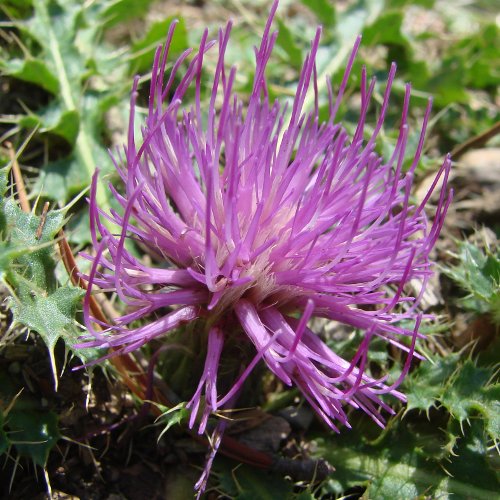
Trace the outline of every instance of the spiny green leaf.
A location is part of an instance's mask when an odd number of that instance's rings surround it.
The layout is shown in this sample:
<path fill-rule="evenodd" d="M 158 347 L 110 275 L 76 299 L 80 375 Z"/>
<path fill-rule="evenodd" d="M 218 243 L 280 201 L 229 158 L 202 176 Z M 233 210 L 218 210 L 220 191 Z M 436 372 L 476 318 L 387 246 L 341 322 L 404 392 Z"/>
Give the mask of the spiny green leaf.
<path fill-rule="evenodd" d="M 425 362 L 407 378 L 404 383 L 405 393 L 408 399 L 407 406 L 408 410 L 416 409 L 428 412 L 432 407 L 436 406 L 445 389 L 447 383 L 452 374 L 456 371 L 460 356 L 457 354 L 452 354 L 444 358 L 438 358 L 435 360 Z"/>
<path fill-rule="evenodd" d="M 498 466 L 495 467 L 495 462 L 498 458 L 495 449 L 492 455 L 488 450 L 488 444 L 485 434 L 483 424 L 480 420 L 471 420 L 469 425 L 465 426 L 456 443 L 454 450 L 454 455 L 448 463 L 443 463 L 444 467 L 451 477 L 444 482 L 449 491 L 453 491 L 453 482 L 462 482 L 466 487 L 457 491 L 457 498 L 494 498 L 499 495 L 492 494 L 491 489 L 496 488 L 497 493 L 500 489 L 500 485 L 498 473 Z M 460 429 L 454 429 L 452 433 L 457 434 Z M 436 495 L 440 492 L 438 488 Z"/>
<path fill-rule="evenodd" d="M 19 454 L 32 459 L 34 463 L 42 467 L 45 467 L 50 452 L 60 438 L 57 415 L 52 412 L 30 410 L 32 411 L 21 411 L 13 409 L 9 415 L 8 423 L 9 429 L 9 437 Z"/>
<path fill-rule="evenodd" d="M 456 372 L 452 380 L 448 385 L 444 393 L 440 398 L 441 404 L 449 411 L 451 415 L 461 423 L 479 414 L 485 422 L 485 427 L 487 432 L 492 439 L 500 440 L 500 384 L 491 384 L 492 370 L 487 368 L 477 367 L 471 360 L 467 360 Z"/>
<path fill-rule="evenodd" d="M 414 498 L 424 495 L 434 498 L 442 497 L 487 499 L 494 498 L 499 486 L 498 481 L 488 461 L 484 447 L 473 449 L 467 439 L 459 440 L 454 450 L 455 456 L 448 454 L 443 455 L 441 448 L 444 444 L 444 434 L 439 428 L 439 424 L 430 425 L 426 422 L 404 420 L 393 424 L 389 432 L 385 433 L 381 439 L 372 442 L 366 438 L 366 424 L 357 422 L 351 432 L 347 431 L 337 436 L 315 438 L 317 448 L 314 452 L 315 456 L 326 458 L 336 469 L 325 486 L 326 490 L 340 495 L 349 488 L 363 484 L 367 486 L 366 497 L 379 499 Z M 472 461 L 484 468 L 484 474 L 471 478 L 458 474 L 450 476 L 446 471 L 451 468 L 457 471 L 467 467 Z"/>
<path fill-rule="evenodd" d="M 56 388 L 58 384 L 58 373 L 55 360 L 54 351 L 57 342 L 61 337 L 69 347 L 76 342 L 79 334 L 74 318 L 78 306 L 81 302 L 84 294 L 82 289 L 69 286 L 62 287 L 47 296 L 39 294 L 31 295 L 26 288 L 26 283 L 22 283 L 17 290 L 21 292 L 17 300 L 13 302 L 11 306 L 14 322 L 20 323 L 37 332 L 42 338 L 48 349 Z M 77 352 L 79 357 L 85 359 L 87 352 Z"/>
<path fill-rule="evenodd" d="M 20 244 L 26 246 L 38 246 L 50 241 L 53 239 L 62 226 L 64 221 L 64 214 L 60 211 L 49 211 L 46 215 L 43 227 L 38 238 L 36 233 L 40 226 L 41 217 L 30 213 L 23 212 L 12 198 L 5 201 L 4 211 L 7 224 L 10 228 L 11 240 L 12 244 Z"/>
<path fill-rule="evenodd" d="M 36 295 L 32 297 L 31 295 L 23 297 L 22 302 L 18 304 L 14 303 L 12 307 L 15 321 L 20 322 L 39 333 L 44 340 L 49 350 L 53 350 L 58 339 L 73 326 L 75 313 L 78 305 L 80 304 L 84 293 L 80 288 L 66 286 L 58 289 L 54 292 L 47 296 Z"/>
<path fill-rule="evenodd" d="M 404 389 L 408 399 L 407 410 L 418 409 L 428 413 L 431 408 L 440 406 L 446 409 L 452 417 L 461 424 L 468 419 L 479 416 L 484 421 L 485 429 L 491 439 L 500 440 L 500 385 L 491 381 L 494 373 L 494 368 L 476 366 L 472 360 L 461 361 L 460 354 L 456 353 L 443 358 L 437 357 L 430 362 L 424 363 L 407 378 L 404 383 Z"/>
<path fill-rule="evenodd" d="M 497 301 L 500 294 L 500 250 L 487 248 L 483 249 L 471 243 L 465 241 L 459 243 L 459 248 L 458 255 L 459 265 L 448 267 L 443 267 L 443 272 L 451 278 L 462 288 L 470 294 L 461 302 L 469 309 L 479 313 L 486 313 L 490 312 L 495 314 Z"/>
<path fill-rule="evenodd" d="M 162 414 L 158 417 L 157 421 L 165 425 L 160 434 L 158 440 L 174 425 L 179 424 L 188 420 L 190 412 L 186 407 L 186 402 L 182 402 L 172 408 L 168 408 L 162 405 L 156 404 L 162 410 Z"/>
<path fill-rule="evenodd" d="M 48 348 L 57 386 L 57 373 L 54 357 L 54 348 L 60 337 L 70 346 L 76 343 L 79 331 L 75 323 L 75 314 L 84 294 L 83 290 L 67 285 L 59 287 L 55 274 L 55 261 L 53 257 L 53 239 L 64 223 L 64 214 L 59 211 L 50 211 L 46 214 L 42 230 L 40 231 L 41 217 L 22 211 L 13 199 L 2 199 L 0 206 L 0 214 L 5 222 L 0 239 L 0 278 L 14 288 L 16 296 L 10 302 L 14 321 L 24 325 L 40 334 Z M 98 351 L 83 349 L 75 353 L 84 361 L 96 357 Z"/>
<path fill-rule="evenodd" d="M 40 237 L 37 239 L 37 232 L 41 221 L 40 217 L 22 211 L 14 200 L 10 199 L 5 202 L 4 211 L 8 235 L 8 240 L 11 250 L 21 253 L 12 264 L 13 266 L 11 276 L 14 281 L 18 281 L 17 276 L 21 279 L 28 280 L 31 287 L 49 291 L 55 287 L 54 268 L 55 264 L 52 258 L 52 249 L 43 243 L 50 242 L 63 225 L 64 217 L 61 212 L 49 212 L 46 217 Z"/>
<path fill-rule="evenodd" d="M 280 475 L 270 472 L 259 471 L 248 466 L 244 465 L 235 469 L 227 459 L 219 457 L 214 464 L 214 471 L 220 483 L 222 490 L 238 500 L 249 500 L 257 498 L 264 500 L 285 499 L 297 498 L 292 493 L 292 483 L 283 479 Z"/>

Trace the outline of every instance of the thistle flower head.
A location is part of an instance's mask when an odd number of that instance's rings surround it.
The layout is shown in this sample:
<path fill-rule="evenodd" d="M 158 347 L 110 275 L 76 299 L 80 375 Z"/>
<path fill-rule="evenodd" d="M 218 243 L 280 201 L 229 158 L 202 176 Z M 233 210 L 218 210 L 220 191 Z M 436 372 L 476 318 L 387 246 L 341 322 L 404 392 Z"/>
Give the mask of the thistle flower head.
<path fill-rule="evenodd" d="M 361 39 L 357 39 L 336 97 L 328 81 L 329 120 L 320 121 L 315 60 L 320 38 L 319 28 L 302 68 L 293 103 L 270 99 L 265 72 L 278 34 L 270 29 L 277 4 L 274 4 L 258 49 L 252 92 L 247 100 L 234 92 L 236 67 L 227 68 L 224 61 L 231 30 L 231 22 L 211 42 L 205 30 L 197 53 L 185 52 L 166 70 L 175 23 L 171 26 L 165 46 L 157 51 L 152 71 L 148 108 L 140 140 L 134 134 L 138 78 L 133 85 L 127 146 L 113 158 L 124 187 L 121 191 L 109 185 L 122 210 L 104 213 L 96 204 L 97 173 L 93 179 L 90 201 L 91 230 L 96 253 L 86 257 L 92 262 L 84 317 L 91 337 L 80 345 L 114 348 L 113 354 L 129 352 L 158 337 L 166 336 L 186 322 L 204 323 L 208 338 L 204 372 L 189 404 L 192 417 L 190 423 L 203 433 L 211 413 L 232 403 L 254 366 L 261 360 L 286 386 L 296 385 L 321 418 L 335 431 L 339 423 L 348 427 L 345 405 L 364 410 L 377 424 L 384 425 L 383 413 L 392 409 L 379 397 L 387 392 L 404 401 L 404 396 L 396 388 L 410 367 L 421 320 L 417 308 L 432 270 L 429 255 L 439 234 L 450 198 L 442 188 L 432 225 L 427 219 L 425 206 L 440 181 L 445 186 L 451 161 L 447 157 L 424 201 L 415 205 L 410 198 L 413 176 L 422 152 L 430 105 L 426 109 L 418 145 L 409 169 L 403 170 L 408 134 L 410 86 L 406 85 L 396 146 L 386 161 L 374 149 L 390 105 L 389 99 L 396 69 L 392 64 L 377 120 L 369 134 L 364 126 L 375 84 L 362 69 L 358 125 L 352 136 L 335 120 Z M 326 318 L 366 332 L 353 360 L 343 360 L 308 327 L 310 318 Z M 371 338 L 378 337 L 407 352 L 401 376 L 390 385 L 385 377 L 374 379 L 364 372 Z M 255 355 L 226 393 L 218 392 L 217 374 L 226 341 L 237 332 L 243 332 Z M 129 311 L 99 331 L 89 309 L 89 296 L 96 287 L 115 291 Z M 202 82 L 207 51 L 219 51 L 207 107 L 202 104 Z M 155 265 L 144 264 L 125 248 L 125 240 L 132 239 L 152 256 Z M 409 297 L 406 285 L 417 278 L 422 284 L 421 291 Z M 122 229 L 115 235 L 100 221 L 104 216 Z M 404 319 L 415 320 L 415 329 L 405 329 L 398 323 Z M 308 93 L 315 99 L 311 110 L 303 109 Z M 194 90 L 194 103 L 188 102 L 187 93 Z"/>

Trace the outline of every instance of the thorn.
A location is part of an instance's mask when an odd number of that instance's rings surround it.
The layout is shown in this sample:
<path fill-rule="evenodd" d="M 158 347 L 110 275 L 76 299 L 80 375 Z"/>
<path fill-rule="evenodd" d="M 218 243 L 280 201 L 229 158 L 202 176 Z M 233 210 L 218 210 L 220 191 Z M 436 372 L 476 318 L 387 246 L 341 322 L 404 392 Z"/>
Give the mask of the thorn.
<path fill-rule="evenodd" d="M 20 456 L 18 455 L 15 460 L 14 467 L 11 477 L 9 485 L 9 493 L 11 492 L 13 483 L 19 464 L 20 460 Z"/>
<path fill-rule="evenodd" d="M 46 483 L 48 497 L 49 499 L 53 498 L 52 493 L 48 472 L 45 466 L 43 469 L 45 481 Z"/>
<path fill-rule="evenodd" d="M 49 354 L 51 369 L 53 374 L 54 382 L 54 391 L 57 392 L 58 388 L 58 376 L 57 369 L 54 352 L 54 346 L 49 347 L 48 345 Z"/>
<path fill-rule="evenodd" d="M 3 416 L 4 418 L 7 417 L 8 413 L 10 412 L 19 396 L 20 396 L 24 389 L 24 387 L 19 390 L 19 391 L 12 399 L 10 403 L 9 403 L 7 407 L 3 412 Z"/>

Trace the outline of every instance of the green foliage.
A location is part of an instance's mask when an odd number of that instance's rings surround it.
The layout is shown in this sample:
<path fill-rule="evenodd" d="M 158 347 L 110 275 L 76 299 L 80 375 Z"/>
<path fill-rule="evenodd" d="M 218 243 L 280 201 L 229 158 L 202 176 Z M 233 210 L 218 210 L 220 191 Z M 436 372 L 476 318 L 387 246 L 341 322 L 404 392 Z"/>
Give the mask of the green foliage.
<path fill-rule="evenodd" d="M 38 179 L 37 190 L 47 197 L 61 201 L 66 200 L 88 186 L 92 174 L 97 165 L 104 169 L 111 165 L 102 143 L 103 116 L 105 111 L 117 100 L 121 92 L 119 85 L 110 78 L 111 73 L 117 78 L 123 75 L 126 68 L 104 43 L 98 44 L 105 24 L 112 17 L 109 8 L 118 8 L 120 1 L 93 3 L 33 0 L 33 15 L 27 20 L 14 20 L 26 50 L 16 55 L 0 53 L 0 69 L 8 75 L 34 84 L 50 92 L 52 96 L 48 105 L 18 117 L 18 124 L 26 128 L 39 127 L 40 132 L 58 135 L 68 142 L 73 148 L 69 155 L 44 166 Z M 100 80 L 99 91 L 89 85 L 91 77 Z M 99 187 L 99 200 L 106 205 L 106 191 Z M 110 92 L 114 94 L 114 99 L 110 97 Z"/>
<path fill-rule="evenodd" d="M 19 389 L 22 385 L 20 380 L 15 378 L 3 371 L 0 371 L 0 455 L 14 448 L 19 456 L 29 459 L 36 465 L 45 467 L 50 452 L 60 438 L 60 434 L 57 414 L 42 406 L 42 402 L 25 393 L 19 393 Z"/>
<path fill-rule="evenodd" d="M 36 84 L 55 95 L 59 90 L 59 81 L 52 71 L 41 61 L 37 59 L 33 59 L 23 60 L 18 58 L 5 61 L 0 61 L 1 66 L 0 67 L 5 73 L 21 80 Z"/>
<path fill-rule="evenodd" d="M 418 5 L 424 7 L 431 8 L 434 6 L 435 0 L 387 0 L 387 8 L 401 8 L 410 5 Z"/>
<path fill-rule="evenodd" d="M 164 43 L 170 25 L 174 20 L 173 16 L 164 20 L 153 23 L 143 37 L 132 44 L 132 53 L 130 59 L 131 63 L 132 73 L 142 74 L 150 71 L 153 61 L 154 53 L 158 46 Z M 174 35 L 171 42 L 169 53 L 171 59 L 178 55 L 189 47 L 187 32 L 184 20 L 180 17 L 177 24 Z"/>
<path fill-rule="evenodd" d="M 13 410 L 9 414 L 8 426 L 11 442 L 15 447 L 19 455 L 29 458 L 38 466 L 45 467 L 50 452 L 60 438 L 57 419 L 57 415 L 49 411 L 17 411 Z"/>
<path fill-rule="evenodd" d="M 106 1 L 101 18 L 105 21 L 105 27 L 108 28 L 117 24 L 126 22 L 126 21 L 142 17 L 146 14 L 152 1 L 153 0 L 143 0 L 139 2 L 135 0 L 115 0 L 111 1 Z"/>
<path fill-rule="evenodd" d="M 500 64 L 498 56 L 498 44 L 500 40 L 500 30 L 498 26 L 494 24 L 487 24 L 481 28 L 478 32 L 470 36 L 464 38 L 450 48 L 450 50 L 443 64 L 445 65 L 454 64 L 463 69 L 462 80 L 466 86 L 480 89 L 497 86 L 500 76 Z"/>
<path fill-rule="evenodd" d="M 384 44 L 385 45 L 399 45 L 408 50 L 410 46 L 409 41 L 402 31 L 402 25 L 404 16 L 402 10 L 388 10 L 378 17 L 375 22 L 366 28 L 363 33 L 363 42 L 368 45 Z"/>
<path fill-rule="evenodd" d="M 277 39 L 277 45 L 284 50 L 288 58 L 287 62 L 291 65 L 298 71 L 302 66 L 302 52 L 296 41 L 292 32 L 282 20 L 278 18 L 279 33 Z"/>
<path fill-rule="evenodd" d="M 421 364 L 418 369 L 413 372 L 411 376 L 406 379 L 404 383 L 408 400 L 407 405 L 407 411 L 414 409 L 425 411 L 428 415 L 431 408 L 435 407 L 439 404 L 439 400 L 445 390 L 446 385 L 455 371 L 460 357 L 458 354 L 453 354 L 443 358 L 438 358 Z"/>
<path fill-rule="evenodd" d="M 186 407 L 187 403 L 182 402 L 177 405 L 171 408 L 166 407 L 162 405 L 155 403 L 155 404 L 162 412 L 160 416 L 155 420 L 158 425 L 164 426 L 158 438 L 159 441 L 161 438 L 172 426 L 187 422 L 190 412 Z"/>
<path fill-rule="evenodd" d="M 106 171 L 110 164 L 104 145 L 107 133 L 103 118 L 113 105 L 126 111 L 132 73 L 148 73 L 156 46 L 164 42 L 171 19 L 160 19 L 145 28 L 141 36 L 118 50 L 107 42 L 109 30 L 131 20 L 146 17 L 152 1 L 116 0 L 85 2 L 77 0 L 5 0 L 1 8 L 12 21 L 20 44 L 0 44 L 0 71 L 11 78 L 30 83 L 43 97 L 37 105 L 5 120 L 25 130 L 36 128 L 48 145 L 50 160 L 33 179 L 32 193 L 60 202 L 68 201 L 87 186 L 95 165 Z M 314 456 L 328 459 L 337 470 L 314 495 L 342 495 L 350 488 L 367 487 L 365 498 L 494 498 L 499 485 L 494 469 L 496 457 L 492 444 L 499 443 L 499 386 L 492 367 L 466 358 L 464 353 L 451 353 L 445 357 L 434 356 L 414 369 L 401 387 L 409 399 L 403 418 L 391 420 L 382 434 L 361 415 L 350 415 L 354 428 L 337 436 L 322 431 L 315 440 Z M 377 114 L 389 61 L 398 62 L 398 75 L 394 87 L 395 101 L 403 94 L 403 81 L 412 81 L 415 98 L 411 112 L 421 116 L 424 101 L 433 94 L 438 115 L 431 127 L 435 143 L 442 153 L 493 125 L 498 72 L 498 28 L 488 16 L 479 16 L 479 3 L 472 8 L 446 0 L 356 0 L 343 9 L 326 0 L 300 0 L 323 26 L 323 39 L 317 60 L 319 103 L 325 115 L 326 76 L 337 89 L 356 34 L 363 33 L 363 45 L 355 63 L 346 95 L 356 96 L 361 65 L 366 62 L 370 73 L 379 73 L 373 108 L 368 112 Z M 2 196 L 7 192 L 8 169 L 0 170 L 0 279 L 11 292 L 10 306 L 14 322 L 37 332 L 46 343 L 56 377 L 54 349 L 60 338 L 71 347 L 80 333 L 78 322 L 82 291 L 56 278 L 55 238 L 65 222 L 64 211 L 49 210 L 41 234 L 36 235 L 42 219 L 36 213 L 24 214 L 12 198 Z M 12 449 L 42 467 L 60 436 L 56 415 L 23 394 L 9 412 L 0 406 L 0 455 Z M 459 242 L 456 265 L 443 270 L 468 294 L 457 303 L 460 308 L 479 314 L 488 314 L 500 325 L 500 251 Z M 297 78 L 314 28 L 294 5 L 288 18 L 280 7 L 275 24 L 279 30 L 276 55 L 270 67 L 270 96 L 295 93 Z M 293 484 L 279 475 L 237 466 L 219 456 L 215 465 L 215 482 L 223 494 L 236 498 L 314 498 L 310 492 L 295 493 Z M 249 90 L 254 64 L 253 48 L 262 16 L 244 15 L 246 22 L 236 23 L 227 55 L 230 62 L 239 65 L 236 85 L 242 96 Z M 401 365 L 381 339 L 372 339 L 369 367 L 374 375 L 399 373 Z M 181 16 L 169 55 L 174 57 L 198 40 L 198 29 L 188 30 Z M 164 432 L 187 421 L 189 412 L 182 403 L 171 409 L 163 408 L 158 422 Z M 349 359 L 360 342 L 360 332 L 329 340 L 332 348 Z M 430 12 L 442 23 L 445 34 L 432 28 L 413 35 L 407 24 L 418 25 L 418 17 Z M 83 210 L 69 222 L 76 228 L 73 243 L 88 244 L 88 218 Z M 358 122 L 359 110 L 348 101 L 339 109 L 339 115 L 348 131 Z M 270 409 L 295 404 L 297 389 L 269 396 Z M 385 156 L 392 154 L 395 137 L 388 131 L 379 147 Z M 8 390 L 4 374 L 0 373 L 0 397 L 9 402 L 17 392 Z M 390 104 L 386 123 L 398 127 L 400 106 Z M 193 365 L 187 356 L 177 373 L 169 369 L 170 383 Z M 408 140 L 409 151 L 417 144 L 420 132 L 411 128 Z M 97 201 L 105 209 L 109 193 L 100 186 Z M 94 350 L 75 352 L 85 362 L 98 356 Z M 435 57 L 428 57 L 427 46 L 440 45 Z M 305 109 L 315 105 L 312 93 L 306 98 Z M 240 14 L 253 8 L 250 2 L 244 2 Z M 65 148 L 53 151 L 51 145 L 63 142 Z M 497 362 L 494 351 L 489 353 L 488 362 Z M 435 166 L 426 157 L 421 164 Z M 179 356 L 172 361 L 179 369 Z"/>
<path fill-rule="evenodd" d="M 40 233 L 41 216 L 23 212 L 14 199 L 1 196 L 0 201 L 0 247 L 3 251 L 0 255 L 0 279 L 14 292 L 10 302 L 14 324 L 19 323 L 40 334 L 48 348 L 57 385 L 57 374 L 54 357 L 54 348 L 60 337 L 70 346 L 75 342 L 79 334 L 79 329 L 75 320 L 76 313 L 83 296 L 83 291 L 68 284 L 60 284 L 55 276 L 54 239 L 65 222 L 63 211 L 49 211 L 44 219 L 43 228 Z M 78 350 L 77 355 L 84 361 L 96 355 L 95 350 Z M 2 174 L 4 190 L 8 169 L 2 169 Z"/>
<path fill-rule="evenodd" d="M 480 422 L 475 421 L 466 430 L 463 437 L 457 438 L 455 448 L 450 453 L 444 450 L 446 442 L 444 434 L 436 425 L 430 425 L 425 421 L 414 419 L 406 419 L 397 422 L 393 421 L 389 430 L 375 439 L 370 439 L 369 435 L 378 432 L 364 421 L 356 423 L 351 431 L 346 431 L 338 436 L 321 436 L 314 440 L 317 446 L 314 456 L 326 458 L 337 469 L 323 486 L 322 493 L 333 493 L 339 495 L 349 488 L 362 485 L 366 487 L 365 498 L 390 499 L 396 498 L 409 499 L 423 495 L 435 498 L 443 497 L 488 499 L 494 498 L 499 486 L 498 479 L 492 467 L 492 460 L 484 443 L 483 433 Z"/>
<path fill-rule="evenodd" d="M 304 498 L 293 494 L 293 484 L 276 473 L 260 471 L 245 465 L 236 467 L 228 460 L 218 456 L 215 462 L 213 470 L 219 484 L 219 488 L 232 498 L 239 500 L 251 500 L 257 498 L 265 500 L 284 499 L 291 499 Z"/>
<path fill-rule="evenodd" d="M 458 242 L 458 252 L 455 256 L 458 261 L 458 265 L 442 268 L 443 272 L 451 278 L 464 290 L 469 294 L 460 301 L 465 309 L 478 313 L 490 313 L 498 325 L 500 322 L 500 249 L 486 247 L 482 248 L 466 241 Z"/>
<path fill-rule="evenodd" d="M 48 244 L 53 241 L 54 237 L 61 228 L 64 222 L 64 215 L 59 211 L 52 211 L 47 214 L 39 239 L 37 233 L 41 221 L 40 217 L 33 214 L 23 212 L 12 198 L 0 200 L 0 242 L 8 250 L 0 264 L 0 275 L 13 286 L 18 286 L 23 290 L 22 295 L 27 295 L 33 290 L 41 290 L 46 293 L 56 289 L 56 279 L 54 275 L 55 263 L 52 257 L 52 250 Z"/>
<path fill-rule="evenodd" d="M 500 384 L 492 381 L 493 370 L 475 366 L 472 360 L 468 360 L 459 366 L 447 385 L 446 389 L 440 398 L 440 402 L 447 410 L 453 419 L 457 420 L 462 427 L 464 422 L 472 418 L 484 420 L 485 430 L 489 437 L 495 441 L 500 441 Z"/>
<path fill-rule="evenodd" d="M 436 357 L 430 361 L 422 364 L 404 382 L 405 393 L 408 399 L 407 412 L 414 409 L 424 411 L 428 416 L 432 408 L 444 408 L 449 415 L 449 428 L 456 421 L 461 427 L 471 419 L 478 419 L 484 422 L 484 429 L 489 438 L 494 441 L 500 440 L 500 384 L 494 378 L 494 368 L 477 366 L 471 359 L 463 361 L 457 352 L 444 358 Z"/>
<path fill-rule="evenodd" d="M 32 4 L 31 0 L 3 0 L 2 5 L 2 9 L 9 17 L 14 18 L 22 18 L 27 16 L 32 8 Z"/>
<path fill-rule="evenodd" d="M 334 25 L 335 21 L 335 9 L 332 3 L 326 0 L 301 0 L 301 2 L 311 10 L 317 17 L 320 22 L 327 28 Z"/>
<path fill-rule="evenodd" d="M 424 495 L 433 497 L 474 498 L 482 499 L 492 498 L 500 485 L 495 469 L 495 449 L 490 445 L 500 440 L 500 384 L 495 380 L 495 367 L 479 366 L 470 359 L 464 360 L 459 352 L 444 357 L 436 356 L 422 364 L 405 379 L 402 389 L 408 399 L 404 417 L 394 417 L 383 432 L 361 415 L 352 414 L 351 421 L 355 422 L 351 431 L 345 430 L 338 436 L 319 435 L 315 442 L 318 447 L 312 456 L 326 459 L 337 469 L 323 485 L 321 491 L 338 495 L 355 486 L 367 487 L 366 498 L 414 498 Z"/>
<path fill-rule="evenodd" d="M 64 110 L 57 104 L 53 104 L 43 109 L 39 110 L 37 114 L 33 113 L 26 114 L 19 118 L 19 124 L 26 129 L 31 129 L 38 128 L 40 133 L 50 133 L 58 135 L 73 146 L 78 135 L 80 122 L 77 110 Z"/>

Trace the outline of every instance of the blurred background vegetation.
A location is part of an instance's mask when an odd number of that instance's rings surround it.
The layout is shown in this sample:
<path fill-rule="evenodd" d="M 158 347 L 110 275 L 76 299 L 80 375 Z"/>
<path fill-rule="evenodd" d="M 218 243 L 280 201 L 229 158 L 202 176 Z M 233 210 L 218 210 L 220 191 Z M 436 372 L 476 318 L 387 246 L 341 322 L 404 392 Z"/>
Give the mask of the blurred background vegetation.
<path fill-rule="evenodd" d="M 108 179 L 115 175 L 107 151 L 124 143 L 132 76 L 141 73 L 140 103 L 147 103 L 148 76 L 155 48 L 163 42 L 172 19 L 180 20 L 172 45 L 171 59 L 189 47 L 196 47 L 206 26 L 212 35 L 231 18 L 235 22 L 226 62 L 239 68 L 235 86 L 242 99 L 251 89 L 255 53 L 271 3 L 266 0 L 167 1 L 101 0 L 4 0 L 0 6 L 0 201 L 0 452 L 4 464 L 0 472 L 0 496 L 7 498 L 45 497 L 51 486 L 54 498 L 110 499 L 189 498 L 206 450 L 184 434 L 182 405 L 156 422 L 124 383 L 124 372 L 107 363 L 88 371 L 71 369 L 99 355 L 91 350 L 73 352 L 70 347 L 81 332 L 81 290 L 72 285 L 55 244 L 63 227 L 74 256 L 91 244 L 84 192 L 97 165 Z M 370 121 L 375 119 L 391 61 L 398 63 L 398 73 L 379 151 L 388 156 L 394 147 L 405 82 L 413 83 L 409 153 L 415 148 L 426 103 L 432 96 L 434 107 L 424 155 L 418 169 L 414 197 L 421 200 L 446 153 L 453 152 L 454 167 L 451 182 L 456 195 L 434 255 L 439 264 L 423 304 L 437 318 L 424 326 L 428 339 L 419 347 L 429 361 L 416 364 L 402 387 L 409 401 L 381 432 L 363 415 L 351 414 L 353 429 L 334 436 L 325 430 L 294 392 L 285 390 L 265 374 L 256 384 L 259 394 L 248 399 L 261 409 L 249 412 L 229 433 L 251 447 L 282 458 L 277 470 L 264 472 L 222 456 L 217 459 L 207 498 L 474 498 L 495 499 L 498 491 L 498 441 L 500 433 L 498 369 L 500 309 L 500 223 L 499 64 L 499 10 L 493 1 L 437 0 L 282 0 L 274 26 L 280 32 L 268 72 L 271 96 L 292 100 L 302 63 L 318 23 L 324 28 L 317 62 L 321 116 L 327 117 L 326 77 L 337 88 L 356 35 L 364 37 L 339 117 L 349 132 L 356 127 L 359 104 L 359 77 L 362 64 L 378 79 Z M 398 373 L 402 362 L 385 344 L 373 342 L 370 366 L 372 373 Z M 332 348 L 347 358 L 359 341 L 359 332 L 345 332 L 326 324 L 319 325 Z M 304 480 L 300 474 L 317 458 L 326 460 L 337 470 Z M 207 56 L 205 98 L 209 95 L 216 54 Z M 114 205 L 104 184 L 97 195 L 102 206 Z M 158 362 L 158 371 L 169 377 L 170 358 Z M 152 353 L 146 348 L 137 358 L 147 366 Z M 166 426 L 170 429 L 157 441 Z"/>

